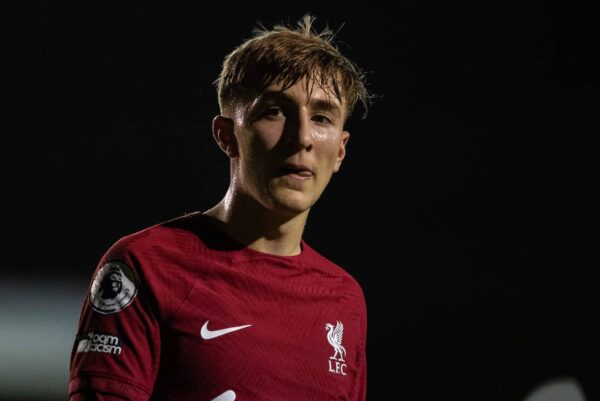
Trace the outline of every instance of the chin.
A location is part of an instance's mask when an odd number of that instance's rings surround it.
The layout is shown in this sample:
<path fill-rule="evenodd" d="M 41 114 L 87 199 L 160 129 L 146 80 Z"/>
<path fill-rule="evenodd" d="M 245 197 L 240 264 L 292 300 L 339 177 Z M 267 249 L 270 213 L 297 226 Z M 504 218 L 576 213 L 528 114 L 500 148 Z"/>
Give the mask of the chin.
<path fill-rule="evenodd" d="M 287 215 L 297 215 L 305 212 L 310 209 L 314 202 L 310 197 L 296 192 L 292 194 L 276 194 L 271 200 L 272 207 L 271 209 Z"/>

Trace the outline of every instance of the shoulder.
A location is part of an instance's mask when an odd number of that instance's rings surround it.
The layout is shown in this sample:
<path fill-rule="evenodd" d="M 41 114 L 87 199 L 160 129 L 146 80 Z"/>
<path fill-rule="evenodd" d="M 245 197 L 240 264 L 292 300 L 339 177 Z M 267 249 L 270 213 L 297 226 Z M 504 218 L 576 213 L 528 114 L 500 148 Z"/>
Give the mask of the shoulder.
<path fill-rule="evenodd" d="M 195 228 L 199 223 L 200 212 L 195 212 L 164 221 L 119 238 L 108 250 L 105 257 L 117 257 L 123 254 L 133 254 L 139 256 L 151 254 L 177 253 L 181 252 L 185 253 L 200 246 L 201 239 L 198 232 Z"/>
<path fill-rule="evenodd" d="M 196 224 L 194 220 L 197 216 L 193 213 L 162 222 L 125 236 L 119 239 L 106 251 L 96 269 L 93 280 L 96 290 L 109 282 L 103 278 L 113 271 L 118 270 L 122 277 L 128 276 L 132 289 L 140 288 L 146 300 L 151 300 L 153 305 L 158 305 L 161 315 L 168 316 L 179 306 L 193 287 L 196 277 L 199 272 L 198 254 L 201 254 L 202 243 L 199 236 L 194 229 Z"/>
<path fill-rule="evenodd" d="M 202 224 L 199 220 L 200 213 L 191 213 L 153 225 L 120 238 L 105 252 L 98 267 L 99 268 L 115 262 L 121 262 L 128 266 L 143 282 L 147 282 L 153 285 L 179 283 L 176 287 L 185 286 L 200 272 L 202 266 L 206 265 L 205 260 L 211 256 L 204 243 L 205 233 L 199 228 Z"/>
<path fill-rule="evenodd" d="M 325 274 L 341 282 L 345 288 L 361 298 L 364 298 L 363 290 L 359 282 L 347 270 L 319 252 L 315 249 L 303 241 L 303 250 L 306 254 L 304 261 L 306 264 L 319 269 Z"/>

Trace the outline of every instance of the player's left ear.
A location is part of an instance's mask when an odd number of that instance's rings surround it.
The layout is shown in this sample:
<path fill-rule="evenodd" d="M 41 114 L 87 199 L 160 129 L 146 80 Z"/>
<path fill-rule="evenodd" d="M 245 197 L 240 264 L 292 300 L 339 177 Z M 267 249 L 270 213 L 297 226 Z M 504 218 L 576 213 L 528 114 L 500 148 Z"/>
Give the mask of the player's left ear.
<path fill-rule="evenodd" d="M 348 140 L 349 140 L 350 134 L 348 131 L 343 131 L 341 135 L 341 139 L 338 150 L 338 153 L 334 169 L 334 173 L 337 173 L 339 170 L 342 162 L 345 157 L 346 153 L 346 148 Z"/>

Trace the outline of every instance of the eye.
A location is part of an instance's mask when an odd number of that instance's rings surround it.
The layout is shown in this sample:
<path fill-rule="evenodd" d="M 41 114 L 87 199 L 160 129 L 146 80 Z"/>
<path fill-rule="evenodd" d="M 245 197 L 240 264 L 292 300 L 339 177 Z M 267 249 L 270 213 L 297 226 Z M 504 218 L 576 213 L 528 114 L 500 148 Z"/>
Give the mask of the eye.
<path fill-rule="evenodd" d="M 272 106 L 267 108 L 266 108 L 264 112 L 263 111 L 263 116 L 270 119 L 274 119 L 279 118 L 284 116 L 283 111 L 280 107 Z"/>
<path fill-rule="evenodd" d="M 329 116 L 322 114 L 318 114 L 312 117 L 313 121 L 315 121 L 321 124 L 332 124 L 333 122 L 333 121 Z"/>

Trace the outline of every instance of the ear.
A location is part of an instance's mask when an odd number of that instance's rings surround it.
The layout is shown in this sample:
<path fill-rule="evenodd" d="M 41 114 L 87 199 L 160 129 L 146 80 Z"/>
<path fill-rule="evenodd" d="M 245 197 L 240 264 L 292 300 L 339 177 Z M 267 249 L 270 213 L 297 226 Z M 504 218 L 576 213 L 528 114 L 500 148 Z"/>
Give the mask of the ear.
<path fill-rule="evenodd" d="M 238 156 L 237 140 L 234 133 L 234 124 L 233 120 L 221 115 L 214 117 L 212 124 L 212 131 L 214 139 L 222 150 L 226 153 L 229 158 L 233 158 Z"/>
<path fill-rule="evenodd" d="M 346 153 L 346 147 L 349 140 L 350 134 L 348 131 L 343 131 L 341 135 L 341 140 L 339 145 L 337 158 L 336 161 L 334 168 L 334 173 L 337 173 L 339 170 L 342 162 L 345 157 Z"/>

